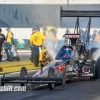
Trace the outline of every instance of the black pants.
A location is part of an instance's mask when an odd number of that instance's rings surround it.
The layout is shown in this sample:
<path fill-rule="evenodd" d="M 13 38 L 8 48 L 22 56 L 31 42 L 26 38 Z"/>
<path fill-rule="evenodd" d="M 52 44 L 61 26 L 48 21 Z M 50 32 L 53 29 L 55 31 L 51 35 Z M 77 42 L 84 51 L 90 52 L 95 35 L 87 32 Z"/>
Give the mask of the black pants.
<path fill-rule="evenodd" d="M 32 47 L 30 46 L 31 53 L 30 60 L 32 59 Z"/>
<path fill-rule="evenodd" d="M 5 52 L 8 60 L 10 58 L 9 53 L 7 47 L 5 47 Z"/>
<path fill-rule="evenodd" d="M 8 47 L 6 42 L 4 45 L 5 49 L 6 57 L 7 55 L 7 60 L 9 60 L 10 56 L 8 51 Z"/>
<path fill-rule="evenodd" d="M 2 55 L 1 53 L 2 49 L 2 45 L 0 45 L 0 62 L 2 59 Z"/>
<path fill-rule="evenodd" d="M 39 46 L 35 45 L 33 45 L 32 49 L 32 53 L 31 60 L 34 60 L 34 64 L 37 68 L 39 61 Z"/>

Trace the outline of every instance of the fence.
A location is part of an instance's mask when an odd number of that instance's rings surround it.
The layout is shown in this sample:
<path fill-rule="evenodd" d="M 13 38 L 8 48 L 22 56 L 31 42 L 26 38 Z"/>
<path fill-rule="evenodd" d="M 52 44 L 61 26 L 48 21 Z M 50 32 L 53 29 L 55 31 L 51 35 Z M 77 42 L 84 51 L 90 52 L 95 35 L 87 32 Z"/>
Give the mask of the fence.
<path fill-rule="evenodd" d="M 14 36 L 15 46 L 19 49 L 24 49 L 28 50 L 30 48 L 29 44 L 29 40 L 32 32 L 32 28 L 11 28 L 12 33 L 13 31 Z M 63 33 L 64 35 L 66 31 L 66 28 L 58 28 L 57 31 L 57 36 L 59 40 L 62 40 Z M 6 29 L 7 28 L 2 28 L 3 33 L 6 35 L 7 34 Z M 96 31 L 100 30 L 98 28 L 96 29 L 91 29 L 90 34 L 94 33 L 93 32 L 93 30 L 98 30 Z M 72 33 L 74 32 L 74 29 L 69 29 L 71 34 Z M 41 27 L 41 33 L 43 31 Z M 86 30 L 84 29 L 83 29 L 84 31 Z"/>

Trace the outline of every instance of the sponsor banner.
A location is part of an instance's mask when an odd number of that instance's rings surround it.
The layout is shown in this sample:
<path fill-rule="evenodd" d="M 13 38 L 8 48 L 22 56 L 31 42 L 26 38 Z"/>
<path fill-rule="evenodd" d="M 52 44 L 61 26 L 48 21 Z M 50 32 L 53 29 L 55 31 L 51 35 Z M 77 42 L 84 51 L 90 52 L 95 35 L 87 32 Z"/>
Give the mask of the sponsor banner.
<path fill-rule="evenodd" d="M 42 4 L 46 3 L 46 0 L 0 0 L 0 4 Z"/>
<path fill-rule="evenodd" d="M 96 1 L 92 0 L 93 1 L 88 0 L 78 0 L 80 1 L 76 0 L 77 1 L 73 0 L 69 0 L 71 1 L 65 0 L 0 0 L 0 3 L 3 4 L 24 4 L 22 3 L 27 4 L 32 4 L 30 3 L 35 4 L 45 4 L 43 3 L 48 4 L 69 4 L 67 5 L 74 4 L 100 4 L 100 1 L 98 0 L 94 0 Z"/>

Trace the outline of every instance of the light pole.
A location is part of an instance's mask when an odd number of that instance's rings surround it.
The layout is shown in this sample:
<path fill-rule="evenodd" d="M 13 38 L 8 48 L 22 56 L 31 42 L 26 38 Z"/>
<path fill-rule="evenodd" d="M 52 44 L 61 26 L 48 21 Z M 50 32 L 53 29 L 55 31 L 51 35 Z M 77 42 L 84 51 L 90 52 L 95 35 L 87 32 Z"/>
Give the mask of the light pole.
<path fill-rule="evenodd" d="M 67 0 L 67 10 L 69 10 L 69 0 Z"/>
<path fill-rule="evenodd" d="M 67 10 L 69 10 L 69 0 L 67 0 Z M 67 33 L 68 31 L 68 17 L 67 19 Z M 68 32 L 67 34 L 69 34 Z"/>

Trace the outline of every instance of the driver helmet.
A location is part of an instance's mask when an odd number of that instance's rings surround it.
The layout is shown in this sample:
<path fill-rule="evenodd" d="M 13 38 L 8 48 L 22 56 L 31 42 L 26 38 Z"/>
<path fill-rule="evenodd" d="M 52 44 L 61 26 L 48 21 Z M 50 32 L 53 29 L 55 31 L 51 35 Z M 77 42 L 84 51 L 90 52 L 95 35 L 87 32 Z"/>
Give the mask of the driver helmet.
<path fill-rule="evenodd" d="M 69 55 L 72 51 L 73 50 L 69 47 L 65 47 L 64 50 L 65 48 L 65 53 L 69 53 Z"/>

